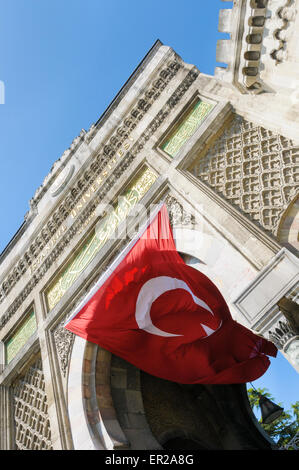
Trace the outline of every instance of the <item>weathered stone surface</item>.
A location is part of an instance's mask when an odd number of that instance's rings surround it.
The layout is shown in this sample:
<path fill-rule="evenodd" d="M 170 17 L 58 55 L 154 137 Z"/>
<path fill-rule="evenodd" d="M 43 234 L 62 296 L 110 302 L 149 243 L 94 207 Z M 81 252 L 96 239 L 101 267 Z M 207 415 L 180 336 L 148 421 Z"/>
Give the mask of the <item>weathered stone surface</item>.
<path fill-rule="evenodd" d="M 298 62 L 297 43 L 297 0 L 291 4 L 275 0 L 269 0 L 267 9 L 242 0 L 221 13 L 219 30 L 231 32 L 231 38 L 218 60 L 229 60 L 228 68 L 215 77 L 201 74 L 196 67 L 185 63 L 170 47 L 156 44 L 100 120 L 78 136 L 55 164 L 30 202 L 30 210 L 21 229 L 1 255 L 0 267 L 0 357 L 3 363 L 0 372 L 0 440 L 2 448 L 14 448 L 14 424 L 9 410 L 12 405 L 9 390 L 19 373 L 40 350 L 51 440 L 54 449 L 114 449 L 118 448 L 147 449 L 161 448 L 163 429 L 175 437 L 167 423 L 184 422 L 180 411 L 165 405 L 163 425 L 155 422 L 154 401 L 145 408 L 145 395 L 152 390 L 143 391 L 139 370 L 119 359 L 102 350 L 63 329 L 63 323 L 91 291 L 97 281 L 130 241 L 123 222 L 120 226 L 121 239 L 108 239 L 65 291 L 53 308 L 49 308 L 45 293 L 81 248 L 104 215 L 103 204 L 115 203 L 139 173 L 146 168 L 156 176 L 139 201 L 149 210 L 150 206 L 163 200 L 167 205 L 178 249 L 189 263 L 209 276 L 224 294 L 235 318 L 253 328 L 252 318 L 244 318 L 233 304 L 235 297 L 249 298 L 251 286 L 258 286 L 264 268 L 270 265 L 266 296 L 261 293 L 247 306 L 260 322 L 259 312 L 263 311 L 263 321 L 258 327 L 264 334 L 285 318 L 274 302 L 279 300 L 280 287 L 276 281 L 273 260 L 283 247 L 287 255 L 296 256 L 298 206 L 295 200 L 297 187 L 299 114 L 294 66 Z M 212 109 L 183 142 L 173 159 L 163 149 L 166 137 L 173 136 L 197 98 L 207 102 Z M 38 329 L 9 364 L 5 364 L 5 344 L 31 307 L 35 310 Z M 240 440 L 236 436 L 227 442 L 210 439 L 212 446 L 246 446 L 243 427 Z M 286 295 L 295 297 L 291 266 L 286 264 L 282 277 L 290 283 Z M 243 123 L 241 132 L 221 137 L 236 116 Z M 264 35 L 267 27 L 271 32 L 276 24 L 279 32 L 278 39 Z M 256 435 L 256 448 L 272 446 Z M 264 308 L 265 300 L 274 299 L 271 312 Z M 199 414 L 198 426 L 212 426 Z M 135 228 L 141 220 L 130 221 L 130 229 Z M 275 46 L 275 54 L 269 55 L 271 44 Z M 172 399 L 179 409 L 178 394 Z M 223 437 L 223 429 L 219 424 L 217 432 Z"/>

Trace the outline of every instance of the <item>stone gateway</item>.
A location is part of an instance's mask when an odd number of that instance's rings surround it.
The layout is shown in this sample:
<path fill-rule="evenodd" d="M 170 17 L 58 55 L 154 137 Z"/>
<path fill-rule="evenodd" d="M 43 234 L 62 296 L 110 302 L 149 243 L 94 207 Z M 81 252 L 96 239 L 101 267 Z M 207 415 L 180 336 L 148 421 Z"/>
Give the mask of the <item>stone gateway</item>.
<path fill-rule="evenodd" d="M 235 320 L 274 343 L 298 373 L 299 330 L 298 323 L 299 283 L 298 238 L 299 216 L 298 184 L 299 172 L 299 70 L 299 0 L 239 0 L 231 9 L 220 10 L 219 30 L 230 34 L 230 39 L 217 42 L 217 62 L 227 63 L 227 68 L 216 67 L 214 77 L 204 74 L 178 56 L 172 48 L 157 41 L 98 121 L 87 131 L 83 130 L 58 160 L 32 198 L 24 222 L 0 256 L 0 449 L 107 450 L 165 450 L 275 449 L 275 444 L 261 429 L 250 408 L 245 385 L 182 385 L 149 375 L 103 349 L 67 331 L 62 325 L 90 292 L 102 274 L 109 271 L 120 252 L 128 246 L 132 235 L 149 216 L 152 205 L 166 202 L 177 249 L 186 263 L 209 277 L 221 291 Z M 106 463 L 126 463 L 134 468 L 138 457 L 118 457 L 112 452 Z"/>

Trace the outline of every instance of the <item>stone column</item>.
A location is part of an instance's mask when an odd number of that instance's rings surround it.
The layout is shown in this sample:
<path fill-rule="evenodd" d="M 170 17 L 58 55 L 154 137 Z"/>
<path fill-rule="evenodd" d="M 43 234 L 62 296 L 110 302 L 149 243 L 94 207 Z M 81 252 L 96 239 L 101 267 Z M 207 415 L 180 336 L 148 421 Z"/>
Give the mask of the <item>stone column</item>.
<path fill-rule="evenodd" d="M 3 341 L 0 341 L 0 375 L 3 372 L 5 364 L 5 349 Z"/>
<path fill-rule="evenodd" d="M 274 328 L 269 331 L 269 339 L 274 342 L 274 343 L 296 370 L 299 374 L 299 305 L 286 297 L 283 297 L 277 304 L 283 317 Z"/>
<path fill-rule="evenodd" d="M 11 405 L 10 392 L 9 387 L 4 385 L 0 385 L 0 450 L 8 450 L 12 449 L 12 438 L 14 430 L 13 431 L 13 426 L 11 409 Z"/>
<path fill-rule="evenodd" d="M 287 343 L 286 344 L 284 348 L 284 352 L 288 360 L 296 370 L 299 374 L 299 335 L 298 335 L 294 337 Z"/>

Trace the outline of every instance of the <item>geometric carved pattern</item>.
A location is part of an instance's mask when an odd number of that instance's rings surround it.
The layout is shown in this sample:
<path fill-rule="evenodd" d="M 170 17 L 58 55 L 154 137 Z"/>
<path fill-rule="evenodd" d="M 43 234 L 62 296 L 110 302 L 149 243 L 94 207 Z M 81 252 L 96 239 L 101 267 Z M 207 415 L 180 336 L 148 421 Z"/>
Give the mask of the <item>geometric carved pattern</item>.
<path fill-rule="evenodd" d="M 291 140 L 245 120 L 240 115 L 235 115 L 234 119 L 226 128 L 220 137 L 212 145 L 204 156 L 197 159 L 189 170 L 193 175 L 205 182 L 234 205 L 239 207 L 250 219 L 275 234 L 281 217 L 284 211 L 295 196 L 299 178 L 299 147 L 294 145 Z"/>
<path fill-rule="evenodd" d="M 146 143 L 157 130 L 177 105 L 197 77 L 199 72 L 194 66 L 187 74 L 181 83 L 174 91 L 165 104 L 150 122 L 148 126 L 127 153 L 125 158 L 119 165 L 116 171 L 112 171 L 111 175 L 106 182 L 110 188 L 142 149 Z M 0 328 L 1 330 L 18 309 L 29 294 L 46 272 L 75 234 L 80 224 L 74 223 L 65 235 L 38 270 L 33 275 L 30 280 L 16 297 L 5 313 L 0 317 Z M 51 233 L 54 233 L 57 228 L 64 220 L 61 214 L 65 217 L 69 212 L 80 196 L 87 188 L 88 184 L 92 184 L 97 175 L 105 166 L 109 165 L 114 154 L 113 150 L 111 159 L 110 151 L 103 160 L 101 153 L 92 161 L 90 167 L 84 174 L 84 178 L 80 178 L 78 182 L 78 193 L 72 195 L 74 187 L 71 191 L 71 195 L 67 194 L 63 202 L 51 217 L 51 221 L 55 219 L 54 232 L 51 227 Z M 32 258 L 36 258 L 43 246 L 36 243 L 29 249 L 30 253 L 26 252 L 17 265 L 0 285 L 0 303 L 3 302 L 7 295 L 25 272 L 32 261 Z M 160 78 L 154 82 L 156 92 L 152 94 L 152 90 L 146 92 L 152 103 L 165 87 L 170 80 L 177 72 L 181 67 L 179 63 L 173 62 L 159 74 Z M 143 111 L 138 114 L 132 111 L 132 119 L 125 119 L 124 123 L 127 128 L 127 132 L 121 134 L 125 140 L 128 138 L 131 132 L 136 126 L 136 122 L 140 120 L 149 107 L 139 100 L 139 105 L 143 107 Z M 88 217 L 93 209 L 102 199 L 105 193 L 108 190 L 104 184 L 103 191 L 92 200 L 90 207 L 84 212 L 84 216 Z M 116 152 L 119 144 L 113 140 Z M 90 130 L 87 135 L 92 139 L 93 135 Z M 83 218 L 80 218 L 79 223 L 84 222 Z M 70 199 L 75 198 L 71 203 Z M 113 135 L 110 140 L 114 139 Z M 28 254 L 29 258 L 25 258 Z M 119 130 L 117 127 L 117 134 Z"/>
<path fill-rule="evenodd" d="M 16 449 L 21 450 L 52 450 L 50 425 L 49 421 L 48 412 L 47 399 L 45 391 L 45 384 L 40 357 L 34 364 L 30 366 L 25 375 L 16 382 L 13 387 L 14 409 L 15 431 L 15 439 Z"/>
<path fill-rule="evenodd" d="M 8 365 L 10 362 L 27 342 L 28 340 L 36 330 L 37 328 L 36 320 L 34 311 L 31 311 L 26 317 L 26 318 L 21 325 L 15 332 L 5 343 L 5 361 Z"/>

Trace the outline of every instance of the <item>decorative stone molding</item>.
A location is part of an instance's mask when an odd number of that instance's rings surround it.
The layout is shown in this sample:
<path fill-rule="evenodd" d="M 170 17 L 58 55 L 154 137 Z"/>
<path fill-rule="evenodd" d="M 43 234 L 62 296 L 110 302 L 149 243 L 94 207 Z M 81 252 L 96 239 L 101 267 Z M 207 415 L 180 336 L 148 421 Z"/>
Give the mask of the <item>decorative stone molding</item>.
<path fill-rule="evenodd" d="M 278 305 L 283 318 L 279 323 L 279 327 L 276 326 L 275 331 L 270 332 L 273 341 L 279 349 L 282 349 L 288 360 L 299 373 L 299 297 L 298 299 L 299 281 L 296 286 L 292 290 L 279 300 Z"/>
<path fill-rule="evenodd" d="M 53 332 L 53 336 L 55 343 L 57 354 L 59 359 L 60 367 L 63 376 L 65 377 L 67 373 L 71 354 L 73 344 L 75 336 L 72 332 L 63 327 L 64 321 L 59 323 Z"/>
<path fill-rule="evenodd" d="M 126 218 L 130 211 L 141 198 L 146 194 L 157 179 L 157 175 L 150 168 L 144 168 L 142 172 L 135 178 L 126 192 L 121 194 L 121 198 L 115 206 L 113 210 L 99 221 L 95 229 L 85 242 L 81 249 L 75 255 L 72 260 L 65 265 L 63 273 L 56 277 L 54 281 L 45 291 L 45 295 L 47 306 L 49 311 L 53 309 L 63 295 L 71 286 L 79 275 L 95 256 L 98 251 L 105 245 L 110 238 L 114 237 L 115 232 L 120 225 Z"/>
<path fill-rule="evenodd" d="M 275 61 L 275 65 L 281 63 L 287 60 L 288 56 L 287 45 L 288 47 L 288 42 L 292 34 L 297 11 L 294 0 L 286 0 L 284 5 L 281 6 L 282 1 L 276 2 L 272 0 L 271 4 L 273 13 L 272 17 L 267 19 L 266 25 L 269 30 L 269 35 L 272 40 L 272 50 L 269 56 Z M 267 45 L 270 50 L 270 40 L 268 38 Z M 276 11 L 274 10 L 276 6 Z"/>
<path fill-rule="evenodd" d="M 33 275 L 23 291 L 17 297 L 6 313 L 2 317 L 0 321 L 0 329 L 4 326 L 14 313 L 20 306 L 24 300 L 44 275 L 54 261 L 73 237 L 79 228 L 90 215 L 105 194 L 137 155 L 142 149 L 147 141 L 161 125 L 169 114 L 181 99 L 197 77 L 199 73 L 195 66 L 193 67 L 180 84 L 137 141 L 126 154 L 118 167 L 114 168 L 110 176 L 94 198 L 86 207 L 75 224 L 68 230 L 62 239 L 56 246 L 38 270 Z M 64 201 L 48 222 L 47 226 L 53 236 L 70 212 L 75 203 L 79 200 L 82 193 L 94 180 L 100 169 L 102 169 L 96 158 L 90 165 L 89 171 L 85 171 L 83 180 L 81 179 L 77 184 L 80 189 L 80 194 L 73 189 L 69 192 Z M 32 257 L 36 257 L 48 240 L 47 235 L 43 232 L 44 241 L 40 235 L 37 238 L 38 242 L 31 244 L 30 248 L 21 259 L 18 264 L 1 284 L 0 293 L 0 304 L 32 263 Z M 134 128 L 134 124 L 131 119 L 127 124 L 131 123 L 132 129 Z M 114 154 L 110 147 L 112 159 Z M 164 83 L 162 79 L 160 83 Z M 116 152 L 117 148 L 113 151 Z"/>
<path fill-rule="evenodd" d="M 298 237 L 299 227 L 299 194 L 291 203 L 287 208 L 281 218 L 280 221 L 277 232 L 277 236 L 279 241 L 286 246 L 290 245 L 296 249 L 299 253 L 299 241 Z"/>
<path fill-rule="evenodd" d="M 293 302 L 294 302 L 299 305 L 299 281 L 290 291 L 285 294 L 285 297 Z"/>
<path fill-rule="evenodd" d="M 299 259 L 286 249 L 282 248 L 273 258 L 267 266 L 259 272 L 253 281 L 234 299 L 233 304 L 246 325 L 262 334 L 266 333 L 273 328 L 277 320 L 281 320 L 281 314 L 277 305 L 281 298 L 286 295 L 298 285 L 299 277 Z"/>
<path fill-rule="evenodd" d="M 298 0 L 241 0 L 235 2 L 232 9 L 220 10 L 219 21 L 219 32 L 230 33 L 230 39 L 219 40 L 217 44 L 216 59 L 220 62 L 227 64 L 227 67 L 215 67 L 215 77 L 233 84 L 243 93 L 259 94 L 259 93 L 280 91 L 281 87 L 295 93 L 292 83 L 287 81 L 286 69 L 275 68 L 280 64 L 289 62 L 289 66 L 295 73 L 297 60 L 296 45 L 296 20 L 298 9 Z M 278 72 L 281 76 L 277 76 Z"/>
<path fill-rule="evenodd" d="M 106 450 L 100 439 L 95 437 L 89 418 L 89 410 L 86 409 L 86 401 L 91 395 L 91 391 L 88 387 L 89 380 L 94 379 L 94 368 L 92 368 L 97 349 L 97 345 L 87 342 L 81 337 L 76 335 L 71 356 L 70 367 L 67 385 L 68 409 L 68 414 L 72 436 L 73 445 L 75 450 Z"/>
<path fill-rule="evenodd" d="M 190 226 L 195 224 L 195 220 L 194 215 L 189 214 L 183 207 L 181 203 L 170 193 L 166 196 L 165 203 L 167 207 L 171 226 Z"/>
<path fill-rule="evenodd" d="M 284 320 L 279 320 L 272 329 L 268 331 L 267 335 L 270 341 L 271 341 L 276 345 L 278 349 L 283 350 L 285 345 L 291 339 L 296 337 L 297 335 L 296 331 L 292 328 L 288 321 Z"/>
<path fill-rule="evenodd" d="M 111 355 L 111 367 L 109 376 L 111 387 L 110 392 L 118 421 L 131 449 L 136 449 L 140 448 L 140 439 L 143 438 L 146 443 L 145 449 L 161 449 L 161 447 L 153 435 L 147 420 L 147 417 L 144 408 L 140 380 L 140 370 L 131 364 L 116 356 Z"/>
<path fill-rule="evenodd" d="M 283 450 L 299 450 L 299 432 L 297 432 L 291 440 L 284 446 L 279 449 Z"/>

